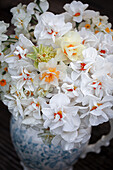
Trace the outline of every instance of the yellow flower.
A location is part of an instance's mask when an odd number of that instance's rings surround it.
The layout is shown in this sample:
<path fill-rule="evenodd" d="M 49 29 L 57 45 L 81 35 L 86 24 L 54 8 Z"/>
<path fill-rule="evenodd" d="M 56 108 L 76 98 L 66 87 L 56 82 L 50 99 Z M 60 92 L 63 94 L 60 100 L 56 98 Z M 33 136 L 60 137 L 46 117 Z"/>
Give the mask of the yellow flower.
<path fill-rule="evenodd" d="M 85 48 L 85 46 L 81 43 L 81 39 L 79 33 L 78 33 L 74 31 L 69 31 L 71 32 L 68 32 L 65 36 L 60 38 L 57 40 L 57 44 L 60 45 L 61 48 L 58 48 L 57 51 L 56 59 L 59 61 L 71 60 L 72 61 L 83 60 L 83 56 L 82 52 Z"/>

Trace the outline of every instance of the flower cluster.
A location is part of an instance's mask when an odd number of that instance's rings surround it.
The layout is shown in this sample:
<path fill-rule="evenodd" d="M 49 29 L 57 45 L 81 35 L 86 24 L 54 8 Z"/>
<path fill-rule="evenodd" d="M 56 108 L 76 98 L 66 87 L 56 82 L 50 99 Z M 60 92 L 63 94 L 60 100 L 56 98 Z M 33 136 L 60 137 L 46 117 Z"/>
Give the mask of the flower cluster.
<path fill-rule="evenodd" d="M 0 20 L 0 85 L 1 99 L 16 119 L 21 118 L 22 124 L 40 129 L 39 137 L 45 142 L 50 142 L 55 145 L 61 145 L 64 150 L 69 150 L 75 147 L 79 147 L 90 139 L 90 131 L 92 126 L 96 126 L 108 121 L 113 118 L 113 112 L 112 108 L 113 104 L 113 31 L 107 17 L 105 16 L 101 16 L 100 13 L 92 10 L 87 10 L 88 4 L 84 4 L 79 1 L 72 1 L 72 3 L 64 5 L 65 12 L 61 14 L 56 15 L 51 12 L 47 12 L 49 5 L 46 0 L 42 0 L 38 1 L 35 1 L 27 5 L 20 4 L 12 9 L 11 10 L 13 17 L 11 22 L 15 27 L 15 35 L 6 36 L 6 30 L 9 25 Z"/>

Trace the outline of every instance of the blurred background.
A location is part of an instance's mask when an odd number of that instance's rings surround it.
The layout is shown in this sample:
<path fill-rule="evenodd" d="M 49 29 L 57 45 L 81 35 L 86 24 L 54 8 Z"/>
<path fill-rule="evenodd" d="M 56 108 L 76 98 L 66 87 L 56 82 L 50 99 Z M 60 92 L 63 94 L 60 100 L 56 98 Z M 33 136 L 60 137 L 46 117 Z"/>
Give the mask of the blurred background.
<path fill-rule="evenodd" d="M 101 11 L 99 12 L 103 15 L 107 15 L 109 17 L 109 21 L 113 23 L 113 0 L 81 0 L 81 2 L 86 3 L 88 3 L 90 7 L 90 9 L 93 9 L 97 11 Z M 10 22 L 11 16 L 10 9 L 20 3 L 27 4 L 30 2 L 34 1 L 32 0 L 0 0 L 0 20 L 4 20 L 6 22 Z M 48 0 L 48 1 L 50 4 L 50 11 L 54 12 L 55 13 L 59 13 L 63 12 L 63 8 L 62 8 L 65 3 L 70 3 L 73 1 L 71 0 Z"/>
<path fill-rule="evenodd" d="M 10 124 L 10 116 L 11 116 L 7 109 L 8 108 L 1 103 L 3 102 L 0 102 L 0 170 L 22 170 L 22 168 L 20 164 L 18 156 L 17 156 L 11 141 L 10 134 L 9 126 Z M 93 153 L 89 153 L 85 159 L 79 159 L 79 160 L 74 166 L 74 170 L 113 170 L 113 141 L 112 139 L 109 147 L 102 147 L 102 151 L 98 154 Z M 113 23 L 113 0 L 81 0 L 81 2 L 90 4 L 89 5 L 89 9 L 92 9 L 96 11 L 100 11 L 101 15 L 107 15 L 109 18 L 109 22 Z M 20 3 L 25 4 L 29 4 L 27 3 L 32 2 L 32 0 L 0 0 L 0 20 L 4 20 L 7 23 L 9 23 L 11 19 L 12 15 L 11 16 L 10 9 L 15 6 L 16 6 Z M 91 137 L 90 143 L 92 143 L 99 139 L 103 134 L 107 134 L 110 128 L 108 123 L 103 124 L 103 125 L 93 128 L 92 135 L 92 139 Z M 47 0 L 50 4 L 50 11 L 51 11 L 55 13 L 59 13 L 63 12 L 63 7 L 65 3 L 70 3 L 73 1 L 71 0 Z"/>

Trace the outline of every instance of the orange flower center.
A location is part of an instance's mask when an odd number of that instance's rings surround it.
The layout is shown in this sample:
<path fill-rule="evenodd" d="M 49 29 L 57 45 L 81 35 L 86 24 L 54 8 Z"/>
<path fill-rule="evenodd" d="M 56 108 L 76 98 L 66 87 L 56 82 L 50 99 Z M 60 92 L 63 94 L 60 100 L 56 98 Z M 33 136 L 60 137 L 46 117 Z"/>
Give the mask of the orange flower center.
<path fill-rule="evenodd" d="M 98 85 L 101 91 L 102 87 L 102 83 L 100 82 L 99 81 Z M 93 85 L 97 83 L 95 82 L 92 83 Z M 93 87 L 94 90 L 96 90 L 96 87 Z"/>
<path fill-rule="evenodd" d="M 96 34 L 100 31 L 97 30 L 95 30 L 95 34 Z"/>
<path fill-rule="evenodd" d="M 99 22 L 98 26 L 99 26 L 103 23 Z"/>
<path fill-rule="evenodd" d="M 78 12 L 73 15 L 73 16 L 77 17 L 80 16 L 80 12 Z"/>
<path fill-rule="evenodd" d="M 58 80 L 60 72 L 55 70 L 57 69 L 55 68 L 50 68 L 48 69 L 50 73 L 48 73 L 44 72 L 42 75 L 42 77 L 40 77 L 40 80 L 43 80 L 45 77 L 45 82 L 51 83 L 50 82 L 54 81 L 55 78 L 57 78 Z"/>
<path fill-rule="evenodd" d="M 104 50 L 102 50 L 99 52 L 105 54 L 107 52 Z"/>
<path fill-rule="evenodd" d="M 77 89 L 77 87 L 75 85 L 74 88 L 70 89 L 67 89 L 67 91 L 71 92 Z"/>
<path fill-rule="evenodd" d="M 16 35 L 15 38 L 18 39 L 20 38 Z"/>
<path fill-rule="evenodd" d="M 91 110 L 92 111 L 96 109 L 98 109 L 96 108 L 102 105 L 102 103 L 97 103 L 97 106 L 93 106 Z"/>
<path fill-rule="evenodd" d="M 80 63 L 80 68 L 81 66 L 80 70 L 83 71 L 87 70 L 85 69 L 84 68 L 86 64 L 84 63 Z"/>
<path fill-rule="evenodd" d="M 64 49 L 64 54 L 68 55 L 66 51 L 66 49 Z"/>
<path fill-rule="evenodd" d="M 82 42 L 83 46 L 85 44 L 85 40 L 83 40 Z"/>
<path fill-rule="evenodd" d="M 39 101 L 38 103 L 37 101 L 36 106 L 39 107 L 40 105 Z"/>
<path fill-rule="evenodd" d="M 0 84 L 1 86 L 5 86 L 7 84 L 5 79 L 1 79 L 3 80 L 0 80 Z"/>
<path fill-rule="evenodd" d="M 58 33 L 59 32 L 55 32 L 51 29 L 50 33 L 49 31 L 48 34 L 53 35 L 51 34 L 56 33 L 54 35 L 55 37 Z"/>
<path fill-rule="evenodd" d="M 54 113 L 54 120 L 56 117 L 56 115 L 59 115 L 60 119 L 59 117 L 60 122 L 63 117 L 62 112 L 63 111 L 59 111 L 56 113 Z"/>
<path fill-rule="evenodd" d="M 6 67 L 5 66 L 4 71 L 8 72 L 8 68 Z"/>
<path fill-rule="evenodd" d="M 90 24 L 86 24 L 85 27 L 87 29 L 88 29 L 92 26 Z"/>
<path fill-rule="evenodd" d="M 75 47 L 75 45 L 71 44 L 70 44 L 66 47 L 68 48 Z M 64 49 L 64 54 L 67 55 L 68 55 L 66 51 L 66 49 Z M 71 55 L 76 55 L 77 53 L 76 52 Z M 71 51 L 71 49 L 67 49 L 70 51 Z M 75 50 L 74 48 L 73 50 Z"/>
<path fill-rule="evenodd" d="M 93 106 L 91 110 L 92 111 L 98 108 L 96 107 L 98 106 Z"/>
<path fill-rule="evenodd" d="M 108 27 L 104 30 L 108 33 L 110 33 L 110 29 Z"/>

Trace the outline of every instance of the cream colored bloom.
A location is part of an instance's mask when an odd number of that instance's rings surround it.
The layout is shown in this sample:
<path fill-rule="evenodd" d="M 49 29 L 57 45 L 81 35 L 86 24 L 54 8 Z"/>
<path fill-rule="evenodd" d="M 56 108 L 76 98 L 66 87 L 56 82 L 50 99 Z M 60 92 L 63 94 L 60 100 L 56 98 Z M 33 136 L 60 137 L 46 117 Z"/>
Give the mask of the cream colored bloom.
<path fill-rule="evenodd" d="M 55 87 L 54 86 L 58 87 L 59 83 L 59 80 L 63 80 L 65 78 L 66 74 L 66 65 L 62 62 L 58 65 L 56 60 L 53 58 L 46 63 L 45 62 L 39 63 L 38 70 L 39 68 L 40 73 L 39 78 L 40 82 L 40 86 L 44 88 L 46 90 L 48 90 L 51 86 Z"/>
<path fill-rule="evenodd" d="M 64 37 L 58 39 L 57 42 L 59 44 L 60 48 L 58 48 L 56 58 L 59 61 L 63 60 L 61 61 L 69 60 L 74 61 L 81 60 L 83 59 L 83 55 L 82 53 L 85 48 L 83 44 L 82 46 L 81 39 L 79 33 L 74 31 L 72 31 L 68 32 L 65 36 L 64 34 Z"/>

